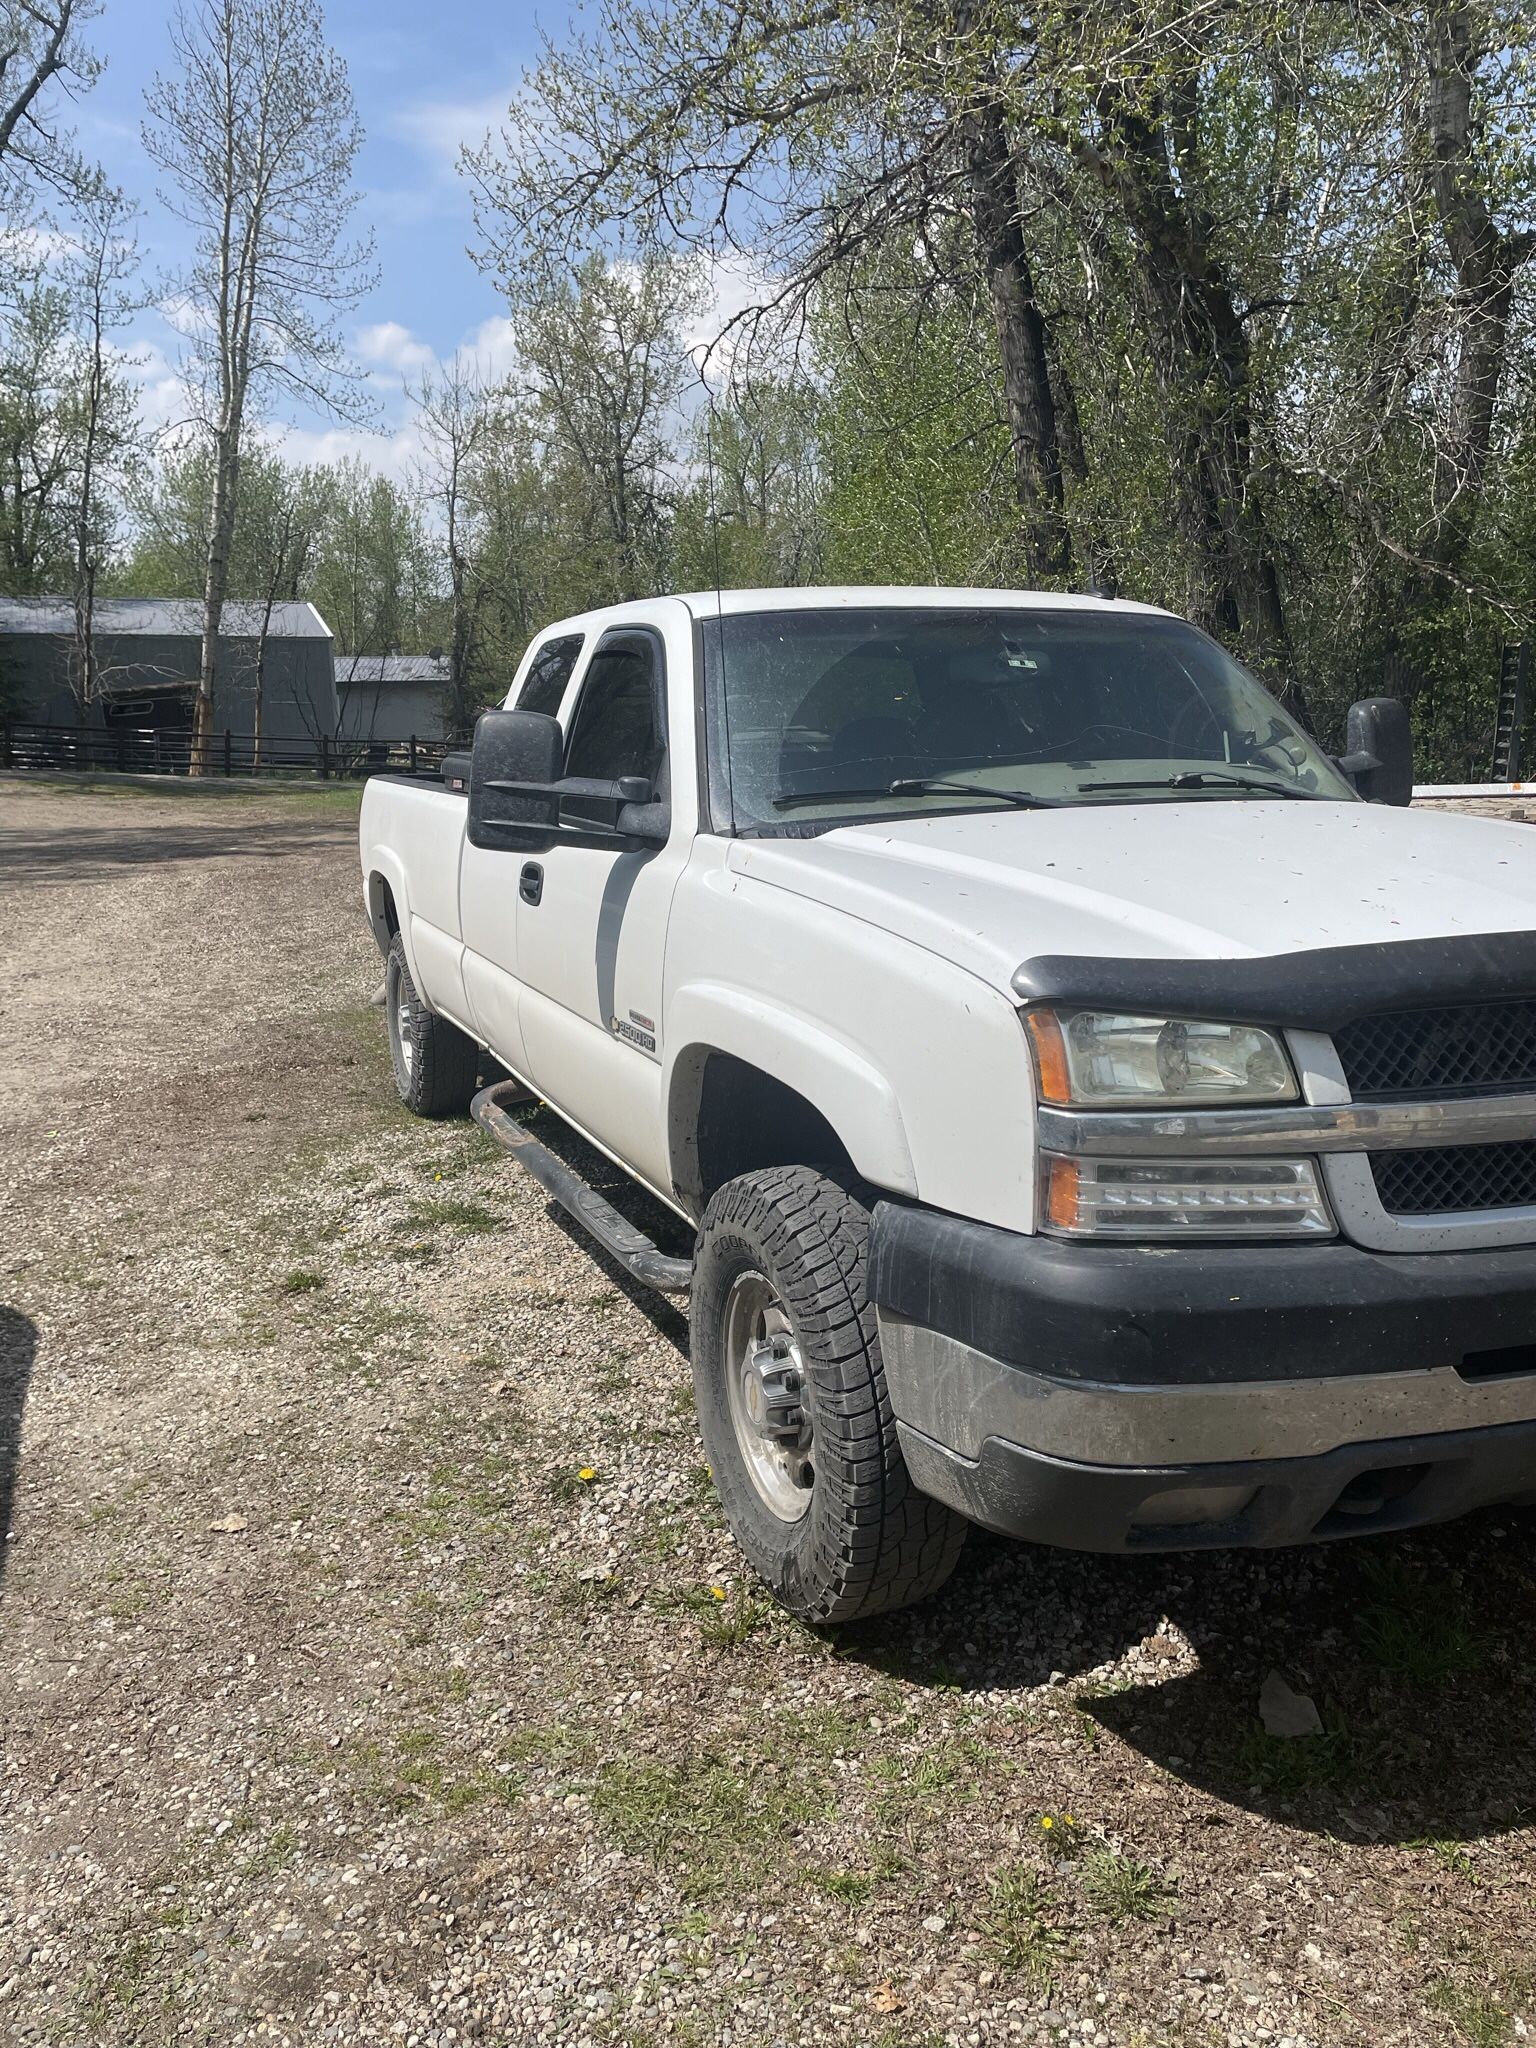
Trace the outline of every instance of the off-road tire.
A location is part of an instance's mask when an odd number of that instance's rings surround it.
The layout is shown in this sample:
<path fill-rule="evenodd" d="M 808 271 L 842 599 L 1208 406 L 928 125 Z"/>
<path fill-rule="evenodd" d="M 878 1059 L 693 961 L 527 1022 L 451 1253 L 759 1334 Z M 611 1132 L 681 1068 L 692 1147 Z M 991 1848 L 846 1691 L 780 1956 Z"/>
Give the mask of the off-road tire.
<path fill-rule="evenodd" d="M 423 1005 L 411 979 L 402 941 L 397 932 L 392 939 L 386 966 L 384 1006 L 394 1078 L 401 1101 L 412 1113 L 425 1118 L 441 1118 L 465 1114 L 476 1088 L 480 1050 L 473 1039 Z M 409 1059 L 401 1042 L 401 1011 L 407 1017 L 411 1040 Z"/>
<path fill-rule="evenodd" d="M 857 1192 L 811 1167 L 758 1170 L 727 1183 L 710 1201 L 698 1233 L 690 1307 L 691 1355 L 699 1423 L 713 1479 L 733 1535 L 758 1573 L 786 1608 L 811 1623 L 845 1622 L 918 1602 L 942 1587 L 957 1563 L 967 1528 L 965 1520 L 912 1486 L 899 1448 L 866 1280 L 870 1214 Z M 810 1506 L 796 1523 L 773 1514 L 749 1475 L 731 1416 L 726 1379 L 725 1308 L 734 1280 L 752 1270 L 768 1279 L 793 1326 L 802 1364 L 802 1396 L 812 1421 Z"/>

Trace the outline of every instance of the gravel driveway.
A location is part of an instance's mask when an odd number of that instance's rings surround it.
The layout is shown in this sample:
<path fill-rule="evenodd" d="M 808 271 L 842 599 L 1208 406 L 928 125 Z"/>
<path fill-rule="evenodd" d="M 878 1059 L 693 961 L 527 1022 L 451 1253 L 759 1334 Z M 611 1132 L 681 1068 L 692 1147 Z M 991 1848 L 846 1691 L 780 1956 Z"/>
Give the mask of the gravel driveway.
<path fill-rule="evenodd" d="M 1287 1555 L 1115 1560 L 1032 1552 L 979 1536 L 932 1607 L 830 1635 L 807 1631 L 761 1601 L 721 1530 L 692 1421 L 682 1320 L 626 1286 L 468 1126 L 415 1124 L 394 1106 L 346 800 L 62 792 L 0 784 L 0 1508 L 15 1481 L 1 1601 L 0 2039 L 6 2043 L 731 2044 L 1113 2044 L 1500 2044 L 1536 2031 L 1536 1515 L 1488 1515 L 1425 1536 Z M 1288 1743 L 1262 1733 L 1257 1695 L 1271 1669 L 1318 1704 L 1324 1732 Z"/>

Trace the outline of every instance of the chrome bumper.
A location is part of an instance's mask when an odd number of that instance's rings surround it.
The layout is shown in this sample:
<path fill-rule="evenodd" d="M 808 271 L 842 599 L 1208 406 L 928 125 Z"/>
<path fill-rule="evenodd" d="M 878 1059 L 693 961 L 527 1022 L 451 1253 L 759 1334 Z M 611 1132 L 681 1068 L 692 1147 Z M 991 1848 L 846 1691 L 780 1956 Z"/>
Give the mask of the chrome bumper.
<path fill-rule="evenodd" d="M 998 1438 L 1055 1459 L 1110 1467 L 1180 1466 L 1315 1456 L 1348 1446 L 1536 1421 L 1536 1372 L 1476 1382 L 1447 1367 L 1287 1380 L 1119 1384 L 1059 1378 L 998 1360 L 958 1339 L 883 1309 L 877 1318 L 892 1410 L 900 1420 L 964 1459 L 977 1460 L 988 1438 Z"/>

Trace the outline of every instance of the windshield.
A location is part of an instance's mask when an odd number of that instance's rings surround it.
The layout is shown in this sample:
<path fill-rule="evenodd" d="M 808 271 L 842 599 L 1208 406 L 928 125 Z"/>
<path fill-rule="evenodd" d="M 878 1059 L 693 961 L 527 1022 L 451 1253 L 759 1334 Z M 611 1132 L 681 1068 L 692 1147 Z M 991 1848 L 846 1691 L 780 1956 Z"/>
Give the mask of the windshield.
<path fill-rule="evenodd" d="M 712 720 L 712 794 L 718 822 L 740 831 L 805 830 L 820 823 L 994 808 L 1022 799 L 1048 803 L 1246 800 L 1281 797 L 1355 800 L 1341 774 L 1253 677 L 1206 636 L 1175 619 L 1138 613 L 1056 608 L 936 609 L 871 607 L 730 615 L 703 627 Z M 974 787 L 914 789 L 930 780 Z"/>

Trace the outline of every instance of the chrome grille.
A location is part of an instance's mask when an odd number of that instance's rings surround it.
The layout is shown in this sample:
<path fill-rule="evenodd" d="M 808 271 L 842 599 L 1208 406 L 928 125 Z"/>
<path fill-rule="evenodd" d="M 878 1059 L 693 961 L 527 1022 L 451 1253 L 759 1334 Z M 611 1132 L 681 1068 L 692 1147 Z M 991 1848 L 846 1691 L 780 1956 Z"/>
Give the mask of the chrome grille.
<path fill-rule="evenodd" d="M 1360 1100 L 1463 1097 L 1536 1086 L 1536 998 L 1369 1015 L 1335 1032 L 1335 1047 L 1352 1095 Z"/>
<path fill-rule="evenodd" d="M 1458 1146 L 1418 1150 L 1380 1152 L 1371 1154 L 1371 1168 L 1383 1208 L 1391 1215 L 1418 1216 L 1536 1205 L 1536 1142 L 1526 1141 L 1492 1145 Z"/>

